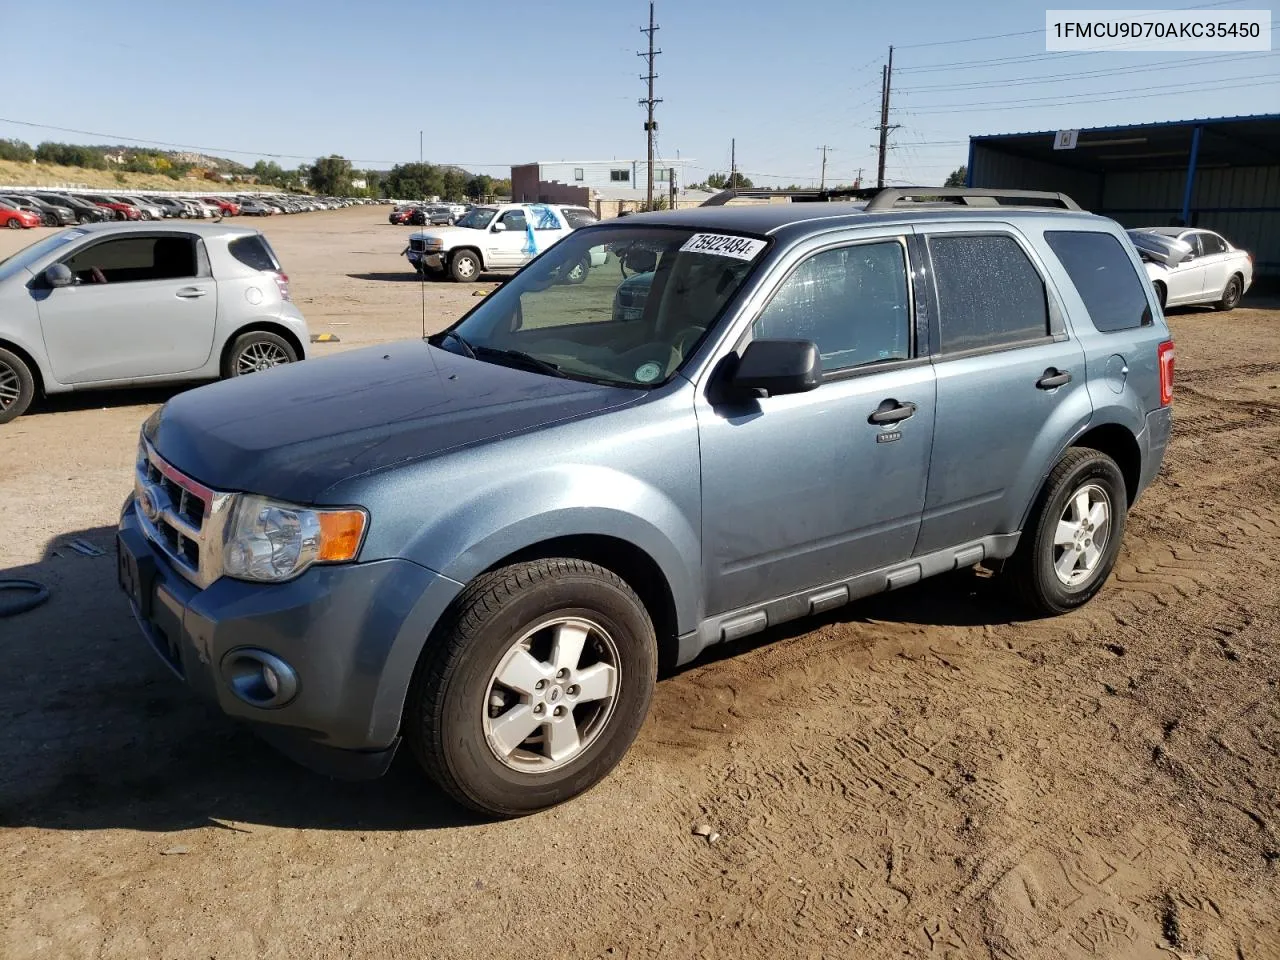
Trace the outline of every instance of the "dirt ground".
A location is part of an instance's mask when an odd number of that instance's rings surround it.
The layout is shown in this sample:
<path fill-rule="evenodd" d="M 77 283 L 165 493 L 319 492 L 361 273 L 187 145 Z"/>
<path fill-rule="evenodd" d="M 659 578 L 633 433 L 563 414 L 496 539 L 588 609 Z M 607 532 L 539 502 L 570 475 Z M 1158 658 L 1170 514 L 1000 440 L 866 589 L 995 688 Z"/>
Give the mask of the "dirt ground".
<path fill-rule="evenodd" d="M 568 805 L 517 822 L 485 823 L 466 816 L 422 782 L 405 755 L 382 782 L 333 783 L 293 767 L 232 723 L 193 702 L 143 645 L 115 583 L 112 556 L 83 557 L 63 544 L 80 536 L 109 551 L 115 515 L 128 489 L 137 426 L 167 391 L 62 398 L 0 430 L 0 571 L 48 582 L 54 595 L 44 608 L 0 623 L 0 954 L 7 958 L 451 957 L 996 958 L 1280 958 L 1280 312 L 1274 303 L 1224 314 L 1188 309 L 1170 317 L 1178 345 L 1175 436 L 1161 476 L 1133 512 L 1116 575 L 1088 608 L 1058 619 L 1027 623 L 1001 601 L 995 582 L 972 573 L 936 580 L 738 643 L 660 683 L 650 717 L 629 757 L 601 787 Z M 264 223 L 314 329 L 344 338 L 326 351 L 421 332 L 421 293 L 398 256 L 406 231 L 386 225 L 384 207 L 277 218 Z M 434 330 L 472 303 L 473 286 L 427 285 L 428 326 Z M 0 255 L 35 237 L 0 233 Z M 721 834 L 714 844 L 690 833 L 702 821 Z"/>

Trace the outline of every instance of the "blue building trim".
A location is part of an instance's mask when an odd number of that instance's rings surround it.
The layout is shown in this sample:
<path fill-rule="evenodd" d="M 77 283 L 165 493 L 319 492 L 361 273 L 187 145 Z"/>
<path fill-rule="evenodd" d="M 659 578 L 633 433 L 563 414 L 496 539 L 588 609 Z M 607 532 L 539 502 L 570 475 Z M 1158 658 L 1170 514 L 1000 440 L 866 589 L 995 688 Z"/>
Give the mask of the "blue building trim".
<path fill-rule="evenodd" d="M 1181 218 L 1183 225 L 1190 225 L 1190 212 L 1202 130 L 1201 126 L 1197 125 L 1193 131 L 1184 195 L 1181 213 Z"/>

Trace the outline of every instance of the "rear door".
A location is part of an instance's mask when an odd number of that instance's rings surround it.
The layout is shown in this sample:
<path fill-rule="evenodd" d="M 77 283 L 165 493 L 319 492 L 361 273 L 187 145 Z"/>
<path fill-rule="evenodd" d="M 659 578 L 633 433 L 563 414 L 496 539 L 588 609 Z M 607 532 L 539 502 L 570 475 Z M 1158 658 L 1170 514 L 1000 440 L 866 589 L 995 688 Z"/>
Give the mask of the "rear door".
<path fill-rule="evenodd" d="M 208 259 L 197 237 L 181 233 L 141 234 L 131 233 L 82 247 L 62 259 L 76 277 L 75 285 L 55 289 L 33 288 L 51 366 L 59 382 L 73 384 L 182 374 L 202 367 L 208 358 L 212 347 L 217 308 L 217 288 L 209 272 Z"/>
<path fill-rule="evenodd" d="M 1031 245 L 1010 224 L 922 226 L 930 261 L 931 329 L 937 385 L 937 406 L 931 467 L 917 551 L 921 555 L 995 535 L 1016 532 L 1061 442 L 1091 417 L 1083 349 L 1068 333 L 1057 293 L 1045 282 L 1043 266 Z"/>

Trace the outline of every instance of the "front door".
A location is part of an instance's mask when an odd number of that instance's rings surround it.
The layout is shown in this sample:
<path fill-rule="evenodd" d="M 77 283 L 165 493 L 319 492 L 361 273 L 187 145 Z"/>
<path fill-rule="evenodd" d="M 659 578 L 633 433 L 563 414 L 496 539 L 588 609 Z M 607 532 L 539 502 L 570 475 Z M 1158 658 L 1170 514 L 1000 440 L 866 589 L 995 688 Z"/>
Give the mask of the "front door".
<path fill-rule="evenodd" d="M 217 308 L 217 288 L 199 254 L 197 237 L 181 234 L 138 235 L 133 233 L 80 248 L 63 260 L 75 278 L 74 286 L 31 291 L 37 300 L 42 330 L 54 374 L 61 383 L 74 384 L 181 374 L 204 366 L 212 348 Z"/>
<path fill-rule="evenodd" d="M 1067 332 L 1058 303 L 1025 245 L 1006 227 L 994 226 L 977 234 L 968 223 L 955 229 L 930 228 L 927 233 L 937 309 L 932 312 L 937 382 L 937 412 L 929 483 L 917 552 L 923 554 L 968 543 L 990 535 L 1016 532 L 1064 437 L 1068 437 L 1091 416 L 1083 349 Z"/>
<path fill-rule="evenodd" d="M 1219 299 L 1225 289 L 1230 272 L 1230 258 L 1225 241 L 1214 233 L 1200 232 L 1199 237 L 1202 253 L 1201 262 L 1204 270 L 1201 294 L 1202 299 Z"/>
<path fill-rule="evenodd" d="M 529 244 L 528 237 L 527 220 L 524 209 L 509 209 L 498 216 L 489 230 L 486 254 L 486 262 L 488 266 L 498 268 L 511 268 L 523 265 L 530 258 L 523 252 Z M 504 229 L 497 229 L 499 223 Z"/>
<path fill-rule="evenodd" d="M 823 358 L 824 382 L 809 393 L 716 404 L 714 389 L 697 400 L 702 469 L 704 568 L 708 615 L 716 615 L 839 580 L 910 558 L 917 537 L 926 489 L 935 412 L 934 372 L 927 359 L 916 359 L 905 241 L 900 236 L 844 245 L 813 252 L 796 265 L 752 323 L 752 339 L 807 339 L 816 343 Z M 872 423 L 871 416 L 892 407 L 911 414 L 894 422 Z"/>
<path fill-rule="evenodd" d="M 1205 268 L 1198 234 L 1190 233 L 1179 238 L 1191 247 L 1191 256 L 1170 271 L 1166 278 L 1166 306 L 1189 303 L 1199 300 L 1204 284 Z"/>

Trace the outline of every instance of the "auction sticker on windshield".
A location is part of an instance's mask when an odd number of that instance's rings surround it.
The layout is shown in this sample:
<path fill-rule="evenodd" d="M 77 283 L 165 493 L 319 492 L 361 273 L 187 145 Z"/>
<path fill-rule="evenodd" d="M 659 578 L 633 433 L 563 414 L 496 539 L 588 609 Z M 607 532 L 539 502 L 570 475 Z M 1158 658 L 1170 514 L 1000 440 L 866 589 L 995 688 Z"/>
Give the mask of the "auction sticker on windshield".
<path fill-rule="evenodd" d="M 767 241 L 760 239 L 728 235 L 705 233 L 694 234 L 681 248 L 681 252 L 690 252 L 711 254 L 745 260 L 753 260 L 766 245 Z"/>

